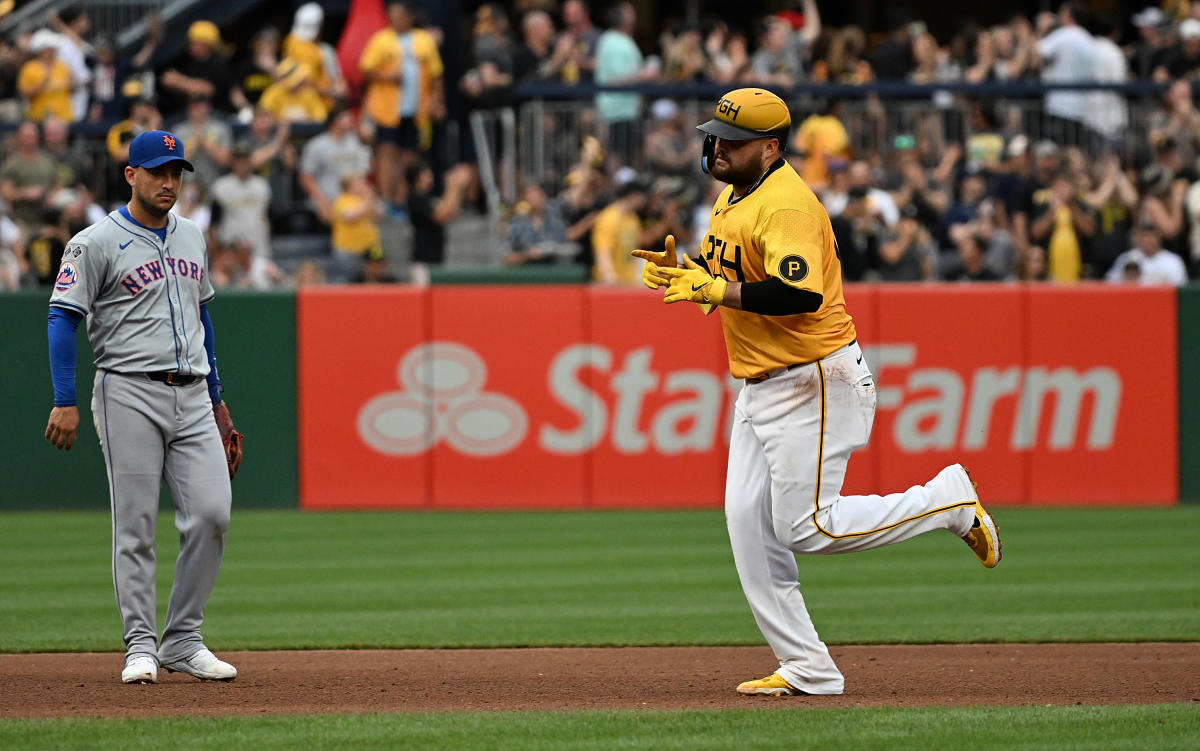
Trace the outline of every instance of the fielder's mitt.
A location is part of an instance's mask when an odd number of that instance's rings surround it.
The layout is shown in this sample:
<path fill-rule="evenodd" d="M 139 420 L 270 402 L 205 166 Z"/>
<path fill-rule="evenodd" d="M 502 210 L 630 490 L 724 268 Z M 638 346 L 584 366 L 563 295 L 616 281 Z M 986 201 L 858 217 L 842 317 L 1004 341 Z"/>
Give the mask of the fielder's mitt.
<path fill-rule="evenodd" d="M 226 403 L 222 401 L 213 407 L 214 418 L 218 427 L 226 456 L 230 478 L 234 477 L 242 461 L 244 435 L 237 431 Z"/>

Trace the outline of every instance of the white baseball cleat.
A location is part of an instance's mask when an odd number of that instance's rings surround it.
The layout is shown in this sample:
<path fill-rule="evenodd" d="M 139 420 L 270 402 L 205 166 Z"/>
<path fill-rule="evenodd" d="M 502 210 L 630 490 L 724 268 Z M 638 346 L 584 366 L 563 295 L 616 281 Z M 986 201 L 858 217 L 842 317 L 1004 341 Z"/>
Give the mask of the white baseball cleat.
<path fill-rule="evenodd" d="M 162 667 L 171 672 L 185 673 L 202 680 L 230 681 L 236 678 L 237 674 L 236 668 L 230 664 L 220 660 L 208 648 L 202 648 L 185 659 L 164 663 Z"/>
<path fill-rule="evenodd" d="M 152 656 L 138 654 L 132 657 L 127 661 L 121 676 L 123 684 L 152 684 L 157 682 L 157 676 L 158 664 Z"/>

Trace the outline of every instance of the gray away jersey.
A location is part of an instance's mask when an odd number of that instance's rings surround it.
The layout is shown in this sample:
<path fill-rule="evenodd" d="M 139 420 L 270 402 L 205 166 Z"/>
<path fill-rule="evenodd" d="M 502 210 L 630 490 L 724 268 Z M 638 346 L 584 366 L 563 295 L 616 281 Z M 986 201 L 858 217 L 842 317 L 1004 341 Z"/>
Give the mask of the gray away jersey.
<path fill-rule="evenodd" d="M 96 368 L 125 373 L 172 371 L 187 375 L 205 376 L 210 372 L 198 310 L 215 296 L 209 279 L 206 244 L 199 228 L 190 220 L 169 214 L 164 244 L 156 234 L 115 211 L 102 220 L 77 233 L 68 243 L 49 304 L 88 316 L 87 330 Z"/>

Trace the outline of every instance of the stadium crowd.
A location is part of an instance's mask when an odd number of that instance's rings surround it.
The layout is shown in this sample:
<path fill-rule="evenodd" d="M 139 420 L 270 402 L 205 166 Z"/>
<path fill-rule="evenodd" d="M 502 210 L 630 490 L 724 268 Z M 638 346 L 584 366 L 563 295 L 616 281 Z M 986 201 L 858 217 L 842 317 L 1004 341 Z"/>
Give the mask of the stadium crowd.
<path fill-rule="evenodd" d="M 848 280 L 1080 280 L 1180 284 L 1200 274 L 1200 119 L 1192 89 L 1200 73 L 1200 4 L 1169 2 L 1122 17 L 1097 15 L 1076 2 L 988 27 L 970 21 L 942 40 L 901 7 L 890 12 L 884 29 L 824 25 L 816 0 L 801 0 L 738 25 L 716 18 L 687 23 L 639 18 L 630 2 L 516 0 L 478 5 L 462 23 L 465 48 L 450 49 L 417 2 L 386 2 L 386 18 L 362 38 L 346 71 L 344 52 L 316 2 L 298 8 L 288 29 L 265 25 L 237 49 L 210 20 L 192 22 L 182 54 L 164 57 L 162 23 L 150 20 L 141 49 L 120 56 L 112 39 L 92 33 L 87 12 L 73 8 L 0 39 L 0 122 L 7 124 L 0 178 L 0 290 L 53 284 L 65 241 L 129 196 L 119 169 L 132 137 L 163 126 L 180 136 L 195 167 L 175 209 L 206 229 L 215 285 L 261 289 L 332 281 L 395 282 L 382 239 L 396 226 L 410 227 L 408 280 L 423 284 L 446 258 L 447 227 L 464 214 L 498 211 L 502 221 L 496 263 L 586 265 L 597 283 L 637 283 L 639 270 L 627 251 L 658 246 L 673 233 L 681 250 L 695 253 L 719 185 L 699 172 L 696 121 L 709 118 L 711 101 L 587 87 L 641 84 L 769 87 L 793 104 L 793 131 L 787 157 L 822 199 L 831 217 Z M 510 154 L 488 152 L 489 169 L 480 169 L 469 113 L 519 107 L 544 84 L 581 86 L 570 115 L 547 114 L 542 136 L 561 164 L 536 175 L 525 162 L 510 206 L 488 207 L 486 179 Z M 277 238 L 299 234 L 323 237 L 323 252 L 286 266 L 273 256 Z M 1146 83 L 1130 91 L 1047 89 L 1030 98 L 1010 94 L 1003 83 Z M 911 116 L 871 84 L 892 82 L 926 85 L 905 93 Z M 862 86 L 863 96 L 827 96 L 815 84 Z"/>

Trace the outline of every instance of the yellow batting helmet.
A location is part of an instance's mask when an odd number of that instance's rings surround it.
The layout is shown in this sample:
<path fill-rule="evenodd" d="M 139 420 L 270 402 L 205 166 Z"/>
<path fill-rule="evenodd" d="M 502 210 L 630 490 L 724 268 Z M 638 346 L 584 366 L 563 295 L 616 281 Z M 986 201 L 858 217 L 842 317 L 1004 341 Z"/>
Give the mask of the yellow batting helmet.
<path fill-rule="evenodd" d="M 707 173 L 711 167 L 716 138 L 738 141 L 770 137 L 778 138 L 782 143 L 786 143 L 790 131 L 791 119 L 788 108 L 781 98 L 769 91 L 759 88 L 742 88 L 727 92 L 716 104 L 714 118 L 696 127 L 706 134 L 701 162 L 702 169 Z"/>

